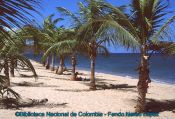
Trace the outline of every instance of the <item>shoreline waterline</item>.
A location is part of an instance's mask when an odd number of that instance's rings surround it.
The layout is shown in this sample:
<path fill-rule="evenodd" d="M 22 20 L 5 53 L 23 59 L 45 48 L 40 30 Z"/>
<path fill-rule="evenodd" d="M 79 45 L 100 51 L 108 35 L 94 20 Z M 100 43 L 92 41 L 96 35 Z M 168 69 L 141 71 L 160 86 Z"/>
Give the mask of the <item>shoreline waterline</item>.
<path fill-rule="evenodd" d="M 133 80 L 138 80 L 138 78 L 137 77 L 133 77 L 128 75 L 120 74 L 116 74 L 105 72 L 100 72 L 96 71 L 95 73 L 102 74 L 112 75 L 126 78 L 129 78 Z M 162 84 L 175 86 L 175 83 L 162 82 L 158 80 L 160 79 L 152 79 L 151 81 L 155 83 Z M 79 71 L 84 71 L 91 72 L 89 70 L 83 69 L 80 68 Z M 78 68 L 77 67 L 77 69 L 78 69 Z"/>
<path fill-rule="evenodd" d="M 118 54 L 110 54 L 108 58 L 105 57 L 101 55 L 98 55 L 96 60 L 95 69 L 96 72 L 108 73 L 109 74 L 123 76 L 128 76 L 135 79 L 138 79 L 138 73 L 137 68 L 139 64 L 139 54 L 135 54 L 122 53 Z M 150 76 L 151 80 L 155 82 L 159 82 L 169 84 L 175 84 L 175 71 L 174 73 L 175 61 L 174 63 L 175 58 L 174 56 L 170 57 L 164 57 L 159 54 L 155 54 L 150 61 L 149 67 L 150 69 Z M 76 67 L 79 69 L 90 71 L 90 60 L 88 57 L 80 55 L 78 55 L 77 58 L 77 63 Z M 31 52 L 29 52 L 24 55 L 28 58 L 37 61 L 41 61 L 42 55 L 42 54 L 34 56 Z M 71 67 L 71 58 L 69 57 L 68 56 L 65 60 L 65 66 L 67 67 Z M 56 68 L 59 64 L 59 60 L 56 56 L 55 59 L 54 65 Z"/>
<path fill-rule="evenodd" d="M 138 81 L 138 78 L 135 76 L 126 75 L 122 74 L 116 74 L 108 72 L 99 71 L 95 71 L 95 73 L 100 74 L 110 75 L 119 77 L 123 77 L 124 79 L 127 78 L 137 81 Z M 151 81 L 155 83 L 167 85 L 175 86 L 175 83 L 171 83 L 163 82 L 159 81 L 159 79 L 152 79 Z M 76 71 L 82 72 L 86 72 L 90 73 L 90 68 L 89 70 L 85 68 L 80 67 L 76 67 Z M 34 59 L 29 59 L 32 61 L 33 63 L 33 61 L 38 63 L 41 64 L 43 64 L 41 62 L 33 60 Z M 57 68 L 57 66 L 54 66 L 54 68 Z M 71 69 L 71 67 L 68 67 L 68 69 Z M 50 65 L 50 70 L 52 68 Z"/>

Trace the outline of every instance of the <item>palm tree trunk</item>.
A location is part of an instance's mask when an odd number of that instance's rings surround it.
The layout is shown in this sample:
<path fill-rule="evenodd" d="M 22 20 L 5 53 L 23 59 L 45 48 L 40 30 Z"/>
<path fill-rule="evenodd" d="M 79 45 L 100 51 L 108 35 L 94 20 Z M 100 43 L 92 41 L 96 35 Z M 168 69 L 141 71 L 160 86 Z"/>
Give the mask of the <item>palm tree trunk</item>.
<path fill-rule="evenodd" d="M 51 71 L 54 71 L 54 54 L 52 54 L 52 58 L 51 67 Z"/>
<path fill-rule="evenodd" d="M 7 84 L 7 86 L 10 86 L 10 83 L 9 72 L 8 59 L 6 57 L 4 60 L 4 73 L 6 78 Z"/>
<path fill-rule="evenodd" d="M 146 95 L 148 87 L 148 83 L 152 82 L 150 80 L 149 73 L 148 60 L 148 56 L 146 52 L 146 48 L 144 46 L 141 51 L 142 51 L 141 54 L 141 66 L 139 68 L 139 80 L 137 85 L 138 93 L 138 97 L 135 111 L 138 112 L 143 112 L 145 111 L 146 99 Z"/>
<path fill-rule="evenodd" d="M 55 71 L 55 75 L 56 74 L 58 73 L 59 65 L 58 65 Z M 58 59 L 59 59 L 59 58 L 58 57 Z M 60 63 L 60 60 L 59 61 Z"/>
<path fill-rule="evenodd" d="M 17 64 L 18 60 L 16 58 L 14 61 L 14 67 L 17 68 L 18 62 Z"/>
<path fill-rule="evenodd" d="M 63 61 L 63 70 L 66 71 L 67 71 L 67 69 L 65 65 L 65 61 Z"/>
<path fill-rule="evenodd" d="M 38 54 L 39 51 L 38 42 L 37 38 L 34 37 L 34 55 Z"/>
<path fill-rule="evenodd" d="M 64 71 L 64 57 L 60 57 L 60 64 L 56 72 L 57 74 L 62 75 Z"/>
<path fill-rule="evenodd" d="M 11 57 L 10 68 L 10 73 L 13 78 L 15 76 L 14 73 L 15 64 L 15 60 L 12 58 Z"/>
<path fill-rule="evenodd" d="M 44 61 L 42 63 L 44 67 L 46 65 L 46 61 Z"/>
<path fill-rule="evenodd" d="M 46 69 L 49 69 L 50 67 L 50 56 L 47 57 L 46 65 Z"/>
<path fill-rule="evenodd" d="M 96 90 L 95 77 L 95 61 L 96 57 L 95 56 L 91 56 L 90 58 L 91 60 L 91 71 L 90 84 L 90 89 L 92 90 Z"/>
<path fill-rule="evenodd" d="M 72 57 L 72 67 L 71 80 L 74 81 L 75 81 L 77 77 L 75 73 L 76 67 L 76 61 L 75 54 L 73 54 Z"/>

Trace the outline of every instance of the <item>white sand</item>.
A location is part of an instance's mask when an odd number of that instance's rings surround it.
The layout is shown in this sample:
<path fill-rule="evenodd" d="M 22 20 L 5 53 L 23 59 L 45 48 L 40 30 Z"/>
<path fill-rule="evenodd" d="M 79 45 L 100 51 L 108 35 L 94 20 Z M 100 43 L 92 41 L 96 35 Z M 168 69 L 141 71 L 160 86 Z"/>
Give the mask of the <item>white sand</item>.
<path fill-rule="evenodd" d="M 25 98 L 39 99 L 46 98 L 49 100 L 48 103 L 59 104 L 61 105 L 51 108 L 46 106 L 38 107 L 33 107 L 21 108 L 20 110 L 4 109 L 0 109 L 0 119 L 26 119 L 26 117 L 16 117 L 14 113 L 18 111 L 21 112 L 45 112 L 43 113 L 50 112 L 72 112 L 72 111 L 77 113 L 81 111 L 84 112 L 88 111 L 89 112 L 100 112 L 104 113 L 113 112 L 134 112 L 135 101 L 137 98 L 137 92 L 136 88 L 110 89 L 93 91 L 88 91 L 89 87 L 84 84 L 88 84 L 90 82 L 78 81 L 71 81 L 67 80 L 71 75 L 58 75 L 49 70 L 45 70 L 45 69 L 42 65 L 32 61 L 38 75 L 39 75 L 38 82 L 42 82 L 46 86 L 37 87 L 33 87 L 11 86 L 16 92 L 20 93 L 21 96 Z M 154 99 L 162 101 L 167 100 L 174 100 L 173 102 L 175 103 L 175 85 L 160 84 L 152 82 L 149 89 L 147 94 L 147 98 Z M 124 84 L 128 84 L 128 86 L 136 86 L 138 80 L 128 77 L 124 77 L 112 75 L 101 73 L 96 73 L 96 76 L 98 84 L 108 84 L 106 85 L 112 84 L 117 85 Z M 175 113 L 172 112 L 173 108 L 175 111 L 175 107 L 172 107 L 168 112 L 166 108 L 165 111 L 160 112 L 159 117 L 155 117 L 158 119 L 164 119 L 167 117 L 171 119 L 175 118 Z M 11 82 L 15 82 L 16 83 L 24 81 L 30 82 L 34 82 L 36 80 L 33 78 L 23 78 L 16 76 L 15 78 L 11 78 Z M 89 78 L 89 72 L 80 70 L 79 72 L 85 74 L 81 77 Z M 96 117 L 96 119 L 107 118 L 111 119 L 115 119 L 119 118 L 118 116 L 112 117 L 104 116 L 102 117 Z M 30 117 L 30 119 L 41 119 L 43 118 L 48 119 L 48 117 Z M 133 119 L 146 118 L 150 119 L 150 117 L 131 117 Z M 51 119 L 62 119 L 67 117 L 52 117 Z M 24 74 L 32 74 L 29 72 L 21 72 Z M 123 119 L 131 118 L 124 116 Z M 88 119 L 92 119 L 95 117 L 88 117 Z M 86 117 L 77 117 L 83 119 Z M 171 106 L 171 104 L 168 105 Z"/>

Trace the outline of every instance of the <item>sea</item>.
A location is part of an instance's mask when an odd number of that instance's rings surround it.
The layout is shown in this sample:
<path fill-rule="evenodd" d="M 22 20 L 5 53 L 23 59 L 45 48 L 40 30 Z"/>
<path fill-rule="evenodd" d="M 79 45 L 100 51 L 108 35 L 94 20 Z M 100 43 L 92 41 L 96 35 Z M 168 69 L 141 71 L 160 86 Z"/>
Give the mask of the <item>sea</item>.
<path fill-rule="evenodd" d="M 101 54 L 98 55 L 96 60 L 96 64 L 95 68 L 96 72 L 106 73 L 116 75 L 127 77 L 130 77 L 134 79 L 138 79 L 138 73 L 137 68 L 139 64 L 140 61 L 139 56 L 140 58 L 140 54 L 134 53 L 112 53 L 108 56 L 105 56 Z M 150 77 L 152 81 L 161 83 L 170 84 L 175 84 L 175 56 L 167 56 L 159 54 L 155 54 L 151 57 L 149 66 L 150 68 Z M 90 71 L 90 59 L 86 56 L 82 55 L 78 55 L 77 58 L 77 69 Z M 36 61 L 41 62 L 41 59 L 42 55 L 34 55 L 32 52 L 28 53 L 30 52 L 24 54 L 24 55 L 29 58 Z M 65 61 L 65 65 L 69 68 L 71 68 L 71 58 L 69 57 L 67 57 Z M 59 62 L 59 58 L 55 58 L 55 67 L 58 66 Z"/>

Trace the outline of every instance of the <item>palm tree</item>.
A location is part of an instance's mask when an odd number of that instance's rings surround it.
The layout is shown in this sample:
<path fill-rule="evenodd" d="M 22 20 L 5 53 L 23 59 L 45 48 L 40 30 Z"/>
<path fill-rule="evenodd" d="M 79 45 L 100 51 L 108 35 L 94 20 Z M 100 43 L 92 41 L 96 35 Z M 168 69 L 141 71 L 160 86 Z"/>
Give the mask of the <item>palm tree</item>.
<path fill-rule="evenodd" d="M 10 35 L 8 31 L 7 33 L 7 28 L 12 30 L 13 31 L 14 31 L 13 28 L 18 28 L 25 24 L 30 22 L 30 21 L 29 17 L 33 16 L 29 13 L 32 11 L 36 12 L 38 13 L 36 9 L 39 4 L 40 4 L 40 0 L 20 0 L 1 0 L 0 9 L 1 9 L 0 20 L 1 25 L 0 26 L 0 37 L 4 37 L 3 38 L 3 39 L 1 38 L 0 43 L 2 46 L 6 44 L 8 42 L 13 42 L 13 41 L 10 37 Z M 5 79 L 8 78 L 1 75 L 0 76 L 0 92 L 3 98 L 3 96 L 6 92 L 7 93 L 7 97 L 10 93 L 16 97 L 20 97 L 19 96 L 16 92 L 4 85 Z M 7 70 L 8 70 L 7 61 L 5 57 L 5 66 L 6 72 L 5 70 L 6 75 L 8 75 Z M 5 55 L 2 55 L 4 56 L 0 58 L 4 58 Z M 1 65 L 1 69 L 3 66 L 4 65 Z M 4 38 L 5 37 L 7 38 Z"/>
<path fill-rule="evenodd" d="M 170 30 L 165 31 L 169 26 L 171 24 L 174 22 L 175 17 L 170 18 L 167 22 L 164 18 L 168 13 L 167 9 L 168 5 L 167 1 L 161 0 L 156 1 L 156 0 L 147 1 L 141 2 L 141 0 L 133 0 L 132 3 L 132 7 L 134 11 L 136 11 L 135 15 L 132 18 L 132 22 L 134 26 L 138 29 L 137 33 L 140 39 L 139 38 L 140 46 L 141 60 L 139 68 L 139 81 L 137 85 L 139 95 L 136 107 L 136 111 L 141 112 L 145 111 L 145 101 L 148 85 L 151 82 L 149 74 L 149 61 L 150 57 L 149 52 L 154 52 L 157 50 L 153 49 L 147 47 L 152 46 L 152 44 L 157 44 L 155 45 L 159 46 L 158 52 L 161 52 L 164 48 L 168 47 L 172 44 L 170 43 L 166 44 L 165 40 L 169 40 L 171 36 L 170 32 L 167 32 Z"/>
<path fill-rule="evenodd" d="M 75 57 L 76 48 L 75 47 L 76 45 L 75 44 L 77 43 L 75 39 L 75 31 L 71 29 L 62 29 L 62 30 L 59 34 L 60 36 L 58 37 L 64 40 L 59 40 L 49 48 L 48 49 L 43 57 L 43 59 L 47 59 L 46 58 L 50 53 L 55 52 L 58 56 L 59 54 L 60 60 L 60 65 L 59 65 L 57 70 L 56 71 L 57 73 L 61 75 L 62 73 L 63 75 L 64 69 L 64 60 L 65 56 L 67 56 L 71 54 L 75 54 L 71 56 L 74 57 Z"/>
<path fill-rule="evenodd" d="M 112 32 L 113 29 L 105 29 L 108 27 L 105 27 L 107 24 L 110 19 L 111 21 L 111 17 L 105 13 L 103 8 L 104 4 L 103 5 L 104 1 L 102 0 L 86 0 L 85 4 L 84 4 L 80 2 L 79 5 L 79 15 L 77 16 L 64 8 L 59 7 L 57 8 L 59 11 L 60 12 L 67 16 L 71 16 L 71 17 L 74 21 L 75 27 L 77 31 L 77 40 L 79 40 L 81 45 L 83 45 L 83 47 L 85 47 L 91 61 L 91 68 L 90 85 L 90 89 L 94 90 L 96 89 L 95 80 L 95 61 L 99 50 L 97 49 L 102 49 L 99 51 L 107 52 L 107 49 L 103 44 L 107 43 L 112 44 L 110 43 L 114 44 L 117 42 L 119 42 L 124 45 L 127 46 L 133 45 L 137 43 L 137 42 L 133 37 L 131 41 L 128 37 L 123 36 L 125 35 L 123 34 L 119 36 L 124 38 L 122 40 L 115 38 L 117 37 L 109 36 L 109 34 L 107 33 Z M 121 31 L 126 30 L 120 28 Z"/>
<path fill-rule="evenodd" d="M 45 42 L 47 43 L 48 41 L 49 45 L 48 46 L 44 46 L 46 47 L 46 49 L 56 42 L 58 40 L 57 36 L 58 38 L 58 31 L 56 34 L 56 24 L 61 20 L 63 19 L 59 18 L 54 20 L 52 20 L 54 16 L 53 14 L 49 16 L 44 20 L 44 23 L 43 28 L 44 26 L 43 32 L 48 35 L 46 37 L 50 36 L 49 37 Z M 50 67 L 50 61 L 52 65 L 51 68 L 52 72 L 54 69 L 54 53 L 55 52 L 51 53 L 51 57 L 50 54 L 47 59 L 46 65 L 46 69 L 49 69 Z M 60 31 L 60 29 L 57 30 Z"/>
<path fill-rule="evenodd" d="M 9 87 L 10 85 L 10 80 L 9 73 L 10 72 L 13 77 L 14 75 L 14 68 L 18 68 L 18 65 L 23 65 L 27 67 L 27 68 L 33 72 L 35 78 L 37 78 L 37 75 L 34 68 L 29 59 L 28 59 L 23 56 L 21 51 L 24 46 L 23 42 L 21 42 L 23 41 L 19 39 L 21 38 L 17 38 L 17 36 L 20 37 L 16 34 L 18 33 L 10 33 L 11 35 L 10 37 L 14 39 L 12 39 L 14 43 L 10 42 L 6 42 L 5 44 L 0 51 L 1 60 L 4 60 L 4 63 L 1 64 L 2 67 L 0 68 L 4 68 L 4 73 L 6 78 L 7 84 Z M 15 60 L 19 62 L 18 63 L 16 67 L 13 66 L 15 65 L 11 63 L 15 61 Z M 11 70 L 9 71 L 9 67 Z M 5 36 L 4 38 L 6 38 Z"/>
<path fill-rule="evenodd" d="M 51 46 L 57 42 L 57 41 L 62 40 L 59 36 L 61 33 L 61 32 L 63 29 L 62 27 L 58 28 L 57 29 L 56 24 L 61 20 L 63 20 L 60 18 L 53 20 L 54 15 L 51 15 L 47 17 L 44 21 L 43 27 L 39 27 L 39 28 L 35 26 L 31 25 L 28 25 L 23 28 L 24 32 L 22 31 L 23 36 L 26 38 L 31 38 L 33 39 L 35 43 L 34 46 L 35 46 L 34 49 L 38 52 L 44 52 Z M 50 53 L 46 59 L 46 63 L 45 61 L 42 62 L 45 62 L 46 69 L 49 69 L 50 67 L 51 57 L 52 59 L 52 63 L 51 63 L 52 65 L 51 70 L 53 70 L 54 66 L 53 67 L 54 63 L 54 57 L 55 53 L 53 52 L 51 53 Z M 64 59 L 63 57 L 62 59 Z M 64 60 L 63 61 L 64 63 Z"/>
<path fill-rule="evenodd" d="M 67 36 L 69 40 L 67 40 L 61 41 L 55 44 L 48 49 L 43 57 L 43 59 L 47 57 L 51 51 L 52 53 L 53 51 L 58 53 L 59 54 L 67 54 L 71 55 L 72 69 L 71 76 L 70 80 L 74 81 L 76 80 L 76 76 L 75 72 L 76 68 L 76 53 L 78 50 L 79 45 L 77 41 L 78 40 L 73 39 L 72 40 L 70 36 L 72 35 L 67 35 Z M 63 73 L 64 69 L 63 71 L 63 67 L 62 65 L 64 64 L 61 64 L 62 62 L 61 58 L 60 60 L 61 60 L 59 68 L 59 73 Z M 67 32 L 66 30 L 65 34 Z"/>
<path fill-rule="evenodd" d="M 165 0 L 132 0 L 131 5 L 131 14 L 125 14 L 122 12 L 117 8 L 112 6 L 112 5 L 105 3 L 102 5 L 111 12 L 110 16 L 112 19 L 106 22 L 109 27 L 116 29 L 117 33 L 123 34 L 125 31 L 125 36 L 123 37 L 133 38 L 137 40 L 139 44 L 138 48 L 140 53 L 140 64 L 138 69 L 139 73 L 139 80 L 137 85 L 138 93 L 138 98 L 137 102 L 136 109 L 137 112 L 141 112 L 145 111 L 145 103 L 146 95 L 148 87 L 148 83 L 150 83 L 151 82 L 149 74 L 149 62 L 151 57 L 154 52 L 166 53 L 169 51 L 173 52 L 172 49 L 174 49 L 174 44 L 171 40 L 173 37 L 173 33 L 171 33 L 173 26 L 172 24 L 174 23 L 175 16 L 173 16 L 167 20 L 168 19 L 164 19 L 168 13 L 172 13 L 167 11 L 168 6 L 169 6 L 167 1 Z M 115 36 L 119 38 L 120 39 L 124 39 L 118 35 Z M 119 28 L 125 29 L 122 31 Z"/>

